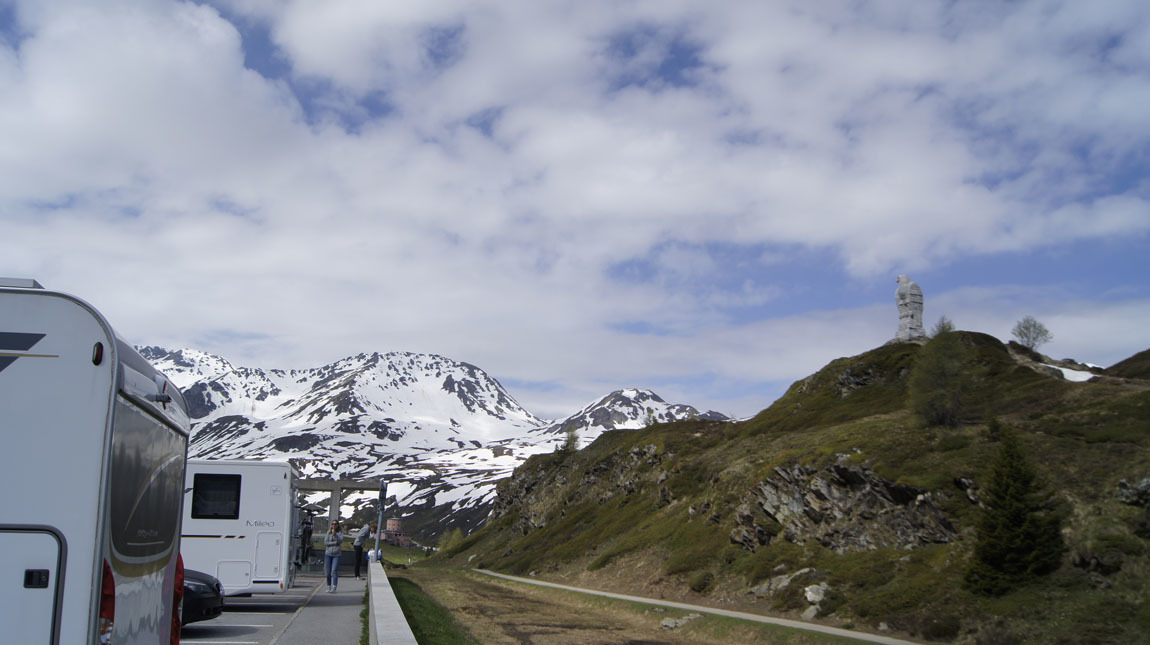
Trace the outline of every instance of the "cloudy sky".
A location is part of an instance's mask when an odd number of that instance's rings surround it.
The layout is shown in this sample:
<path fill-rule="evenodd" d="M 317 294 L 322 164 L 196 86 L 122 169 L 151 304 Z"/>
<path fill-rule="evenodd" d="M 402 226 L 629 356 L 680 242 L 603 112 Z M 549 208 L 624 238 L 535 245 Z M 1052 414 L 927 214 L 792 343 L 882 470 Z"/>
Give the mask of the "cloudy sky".
<path fill-rule="evenodd" d="M 880 346 L 897 332 L 896 275 L 907 272 L 925 291 L 927 328 L 945 314 L 958 326 L 1008 339 L 1017 319 L 1034 314 L 1055 335 L 1043 352 L 1108 366 L 1150 345 L 1150 4 L 1143 0 L 980 2 L 569 1 L 379 2 L 375 0 L 107 0 L 0 0 L 0 275 L 30 277 L 93 302 L 132 343 L 196 347 L 249 366 L 304 369 L 364 351 L 432 352 L 481 366 L 538 416 L 559 417 L 620 386 L 650 387 L 667 399 L 745 417 L 767 406 L 793 382 L 834 359 Z"/>

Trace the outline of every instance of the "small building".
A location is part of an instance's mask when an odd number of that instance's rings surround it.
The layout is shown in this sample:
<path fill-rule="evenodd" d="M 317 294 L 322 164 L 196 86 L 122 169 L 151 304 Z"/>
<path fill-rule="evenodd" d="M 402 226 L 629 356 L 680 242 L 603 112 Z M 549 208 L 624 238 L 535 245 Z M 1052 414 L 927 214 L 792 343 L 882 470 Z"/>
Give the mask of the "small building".
<path fill-rule="evenodd" d="M 384 540 L 391 545 L 407 548 L 414 545 L 409 535 L 404 531 L 402 519 L 398 518 L 388 518 L 385 525 Z"/>

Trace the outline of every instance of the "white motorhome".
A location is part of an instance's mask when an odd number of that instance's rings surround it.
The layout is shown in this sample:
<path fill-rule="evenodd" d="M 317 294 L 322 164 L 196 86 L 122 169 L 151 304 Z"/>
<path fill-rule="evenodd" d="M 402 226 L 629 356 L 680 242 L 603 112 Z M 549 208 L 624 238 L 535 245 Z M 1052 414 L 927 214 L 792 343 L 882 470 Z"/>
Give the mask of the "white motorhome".
<path fill-rule="evenodd" d="M 213 460 L 191 459 L 187 463 L 184 512 L 182 524 L 182 554 L 186 568 L 207 572 L 219 578 L 226 595 L 284 592 L 294 584 L 299 511 L 297 502 L 299 473 L 289 463 L 251 460 Z"/>
<path fill-rule="evenodd" d="M 179 562 L 181 509 L 189 423 L 184 400 L 174 385 L 117 336 L 102 315 L 81 299 L 44 289 L 34 280 L 0 278 L 0 478 L 4 491 L 0 498 L 0 639 L 9 644 L 167 645 L 179 642 L 179 615 L 183 570 Z"/>

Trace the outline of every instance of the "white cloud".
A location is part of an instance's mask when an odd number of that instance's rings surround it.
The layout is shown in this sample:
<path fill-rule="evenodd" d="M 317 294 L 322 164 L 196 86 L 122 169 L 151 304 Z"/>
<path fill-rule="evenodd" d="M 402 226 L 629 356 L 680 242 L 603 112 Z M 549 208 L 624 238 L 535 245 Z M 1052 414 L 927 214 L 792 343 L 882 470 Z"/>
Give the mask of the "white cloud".
<path fill-rule="evenodd" d="M 835 357 L 869 349 L 895 333 L 885 288 L 895 270 L 940 275 L 947 265 L 992 253 L 1021 254 L 1093 240 L 1145 239 L 1150 222 L 1144 151 L 1150 142 L 1147 9 L 1139 1 L 1094 7 L 1042 2 L 970 7 L 963 3 L 771 4 L 738 1 L 698 9 L 682 3 L 424 3 L 227 1 L 216 5 L 153 1 L 21 3 L 16 5 L 24 40 L 0 53 L 0 274 L 31 275 L 94 300 L 128 336 L 148 342 L 207 343 L 235 360 L 284 367 L 307 366 L 367 350 L 433 351 L 478 364 L 498 377 L 557 384 L 554 390 L 520 396 L 547 406 L 582 405 L 604 386 L 640 386 L 657 379 L 690 403 L 701 374 L 722 385 L 794 381 Z M 1107 327 L 1106 339 L 1074 341 L 1099 322 L 1052 304 L 1034 311 L 1066 326 L 1055 335 L 1067 350 L 1129 355 L 1146 343 L 1132 329 Z M 884 285 L 881 305 L 854 307 L 803 292 L 831 280 Z M 1103 292 L 1130 277 L 1109 275 L 1103 258 L 1083 258 L 1085 279 Z M 840 261 L 799 277 L 785 249 L 809 251 Z M 962 309 L 987 330 L 1012 325 L 1018 311 L 1000 318 L 972 299 Z M 275 54 L 289 64 L 285 78 L 267 79 L 249 67 L 251 56 Z M 1144 315 L 1138 290 L 1122 302 L 1090 302 L 1096 311 Z M 642 260 L 657 274 L 649 281 L 620 281 L 611 269 Z M 275 52 L 254 52 L 251 25 L 264 29 Z M 734 263 L 719 250 L 734 247 L 764 260 Z"/>

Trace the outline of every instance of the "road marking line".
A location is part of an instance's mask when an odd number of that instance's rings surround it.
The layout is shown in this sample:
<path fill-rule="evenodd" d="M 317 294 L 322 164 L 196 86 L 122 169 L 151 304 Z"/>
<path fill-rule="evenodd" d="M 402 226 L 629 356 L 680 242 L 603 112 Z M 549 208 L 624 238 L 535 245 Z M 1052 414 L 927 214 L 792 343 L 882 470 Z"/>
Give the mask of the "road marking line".
<path fill-rule="evenodd" d="M 307 598 L 291 615 L 289 619 L 286 623 L 272 638 L 268 643 L 268 645 L 275 645 L 290 626 L 299 615 L 303 608 L 309 604 L 319 590 L 320 585 L 316 584 Z"/>

